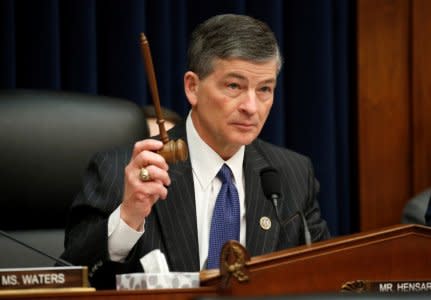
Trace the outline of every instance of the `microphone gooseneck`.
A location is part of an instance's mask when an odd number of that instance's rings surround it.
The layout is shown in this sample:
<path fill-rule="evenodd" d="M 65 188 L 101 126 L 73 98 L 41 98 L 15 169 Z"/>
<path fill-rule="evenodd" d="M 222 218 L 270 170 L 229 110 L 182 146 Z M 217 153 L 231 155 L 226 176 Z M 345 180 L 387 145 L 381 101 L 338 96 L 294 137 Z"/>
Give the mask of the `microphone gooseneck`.
<path fill-rule="evenodd" d="M 304 230 L 304 237 L 305 243 L 307 246 L 311 245 L 311 236 L 306 219 L 304 215 L 301 211 L 298 211 L 299 214 L 301 218 L 303 224 Z"/>
<path fill-rule="evenodd" d="M 23 242 L 17 239 L 5 232 L 1 230 L 0 231 L 0 235 L 17 243 L 23 246 L 28 249 L 40 254 L 41 255 L 51 259 L 56 262 L 62 265 L 63 266 L 72 266 L 74 265 L 60 258 L 57 258 L 46 253 Z"/>

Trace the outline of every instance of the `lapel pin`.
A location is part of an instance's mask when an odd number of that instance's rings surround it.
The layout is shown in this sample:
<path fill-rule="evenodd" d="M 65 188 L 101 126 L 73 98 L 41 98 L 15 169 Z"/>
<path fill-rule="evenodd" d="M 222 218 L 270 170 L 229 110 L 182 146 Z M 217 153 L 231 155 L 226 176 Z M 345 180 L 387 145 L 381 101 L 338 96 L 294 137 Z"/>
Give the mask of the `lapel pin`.
<path fill-rule="evenodd" d="M 269 230 L 271 227 L 271 222 L 270 218 L 269 218 L 265 216 L 263 216 L 262 218 L 261 216 L 259 223 L 262 229 L 265 230 Z"/>

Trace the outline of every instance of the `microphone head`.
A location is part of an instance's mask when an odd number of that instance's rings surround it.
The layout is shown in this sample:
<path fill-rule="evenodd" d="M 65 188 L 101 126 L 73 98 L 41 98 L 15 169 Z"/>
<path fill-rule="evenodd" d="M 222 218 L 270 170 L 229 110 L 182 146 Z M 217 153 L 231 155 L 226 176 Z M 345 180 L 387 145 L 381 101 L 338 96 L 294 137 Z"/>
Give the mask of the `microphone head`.
<path fill-rule="evenodd" d="M 272 167 L 269 167 L 262 169 L 260 173 L 261 178 L 261 182 L 264 194 L 268 199 L 272 199 L 275 194 L 278 197 L 282 196 L 281 195 L 281 184 L 280 177 L 279 177 L 277 169 L 276 169 Z"/>

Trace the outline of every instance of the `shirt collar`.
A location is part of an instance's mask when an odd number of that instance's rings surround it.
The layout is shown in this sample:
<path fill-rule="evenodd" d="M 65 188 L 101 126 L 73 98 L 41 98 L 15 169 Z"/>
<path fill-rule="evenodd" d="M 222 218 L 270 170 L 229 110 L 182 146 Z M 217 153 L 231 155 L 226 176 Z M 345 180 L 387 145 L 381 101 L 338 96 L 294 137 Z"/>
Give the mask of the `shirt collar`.
<path fill-rule="evenodd" d="M 197 132 L 192 121 L 190 112 L 186 120 L 186 127 L 188 146 L 190 154 L 190 158 L 193 171 L 200 184 L 202 189 L 206 189 L 210 185 L 211 181 L 215 178 L 218 172 L 224 163 L 228 165 L 232 171 L 236 185 L 241 184 L 243 173 L 243 162 L 245 146 L 241 146 L 239 150 L 229 159 L 225 161 L 209 146 L 203 141 Z"/>

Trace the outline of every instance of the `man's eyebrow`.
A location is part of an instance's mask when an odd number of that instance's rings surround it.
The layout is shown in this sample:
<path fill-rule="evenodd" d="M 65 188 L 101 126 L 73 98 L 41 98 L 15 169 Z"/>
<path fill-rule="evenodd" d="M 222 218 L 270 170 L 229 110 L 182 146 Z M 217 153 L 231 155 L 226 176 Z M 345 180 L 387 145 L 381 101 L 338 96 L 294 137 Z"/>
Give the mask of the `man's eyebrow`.
<path fill-rule="evenodd" d="M 275 78 L 272 78 L 265 80 L 260 83 L 261 84 L 270 84 L 274 83 L 274 84 L 276 83 L 276 79 Z"/>

